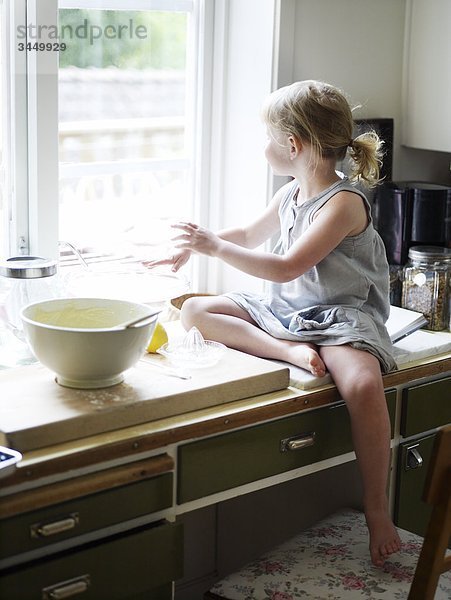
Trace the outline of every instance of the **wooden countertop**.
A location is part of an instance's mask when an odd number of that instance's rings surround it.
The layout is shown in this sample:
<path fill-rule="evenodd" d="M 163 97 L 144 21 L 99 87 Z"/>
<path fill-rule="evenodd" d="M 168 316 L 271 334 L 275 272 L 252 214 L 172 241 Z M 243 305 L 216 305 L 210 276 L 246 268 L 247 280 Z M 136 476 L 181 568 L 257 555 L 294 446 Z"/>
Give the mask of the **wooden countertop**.
<path fill-rule="evenodd" d="M 38 363 L 0 372 L 0 444 L 24 452 L 81 438 L 161 419 L 286 388 L 289 384 L 289 371 L 288 367 L 227 348 L 219 362 L 207 368 L 190 368 L 190 379 L 184 379 L 170 375 L 161 367 L 168 363 L 164 357 L 155 355 L 145 355 L 136 366 L 125 373 L 125 381 L 114 386 L 98 389 L 72 389 L 58 385 L 51 371 Z"/>
<path fill-rule="evenodd" d="M 112 461 L 125 457 L 140 459 L 143 453 L 160 449 L 164 450 L 165 446 L 191 439 L 216 434 L 240 427 L 250 425 L 326 405 L 340 400 L 337 390 L 334 385 L 329 384 L 313 390 L 304 391 L 290 387 L 277 391 L 181 414 L 71 441 L 24 453 L 24 457 L 15 472 L 2 481 L 2 493 L 7 494 L 9 487 L 15 488 L 19 485 L 32 486 L 39 479 L 54 476 L 64 477 L 67 472 L 77 470 L 96 465 L 106 465 Z M 451 371 L 451 353 L 405 365 L 398 371 L 384 376 L 384 385 L 386 389 L 415 380 L 445 375 Z"/>

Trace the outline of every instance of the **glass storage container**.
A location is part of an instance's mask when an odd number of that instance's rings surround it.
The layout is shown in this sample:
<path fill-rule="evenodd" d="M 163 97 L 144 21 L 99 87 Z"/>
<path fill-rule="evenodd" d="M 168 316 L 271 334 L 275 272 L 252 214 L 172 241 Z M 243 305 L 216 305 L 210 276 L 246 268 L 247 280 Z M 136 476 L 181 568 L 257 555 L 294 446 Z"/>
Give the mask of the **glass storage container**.
<path fill-rule="evenodd" d="M 58 295 L 58 286 L 57 265 L 55 261 L 32 256 L 19 256 L 0 261 L 0 369 L 30 364 L 37 361 L 25 341 L 21 317 L 21 311 L 24 306 L 33 302 L 52 298 Z"/>
<path fill-rule="evenodd" d="M 402 304 L 404 308 L 423 313 L 428 321 L 427 328 L 434 331 L 441 331 L 449 328 L 450 279 L 451 263 L 451 250 L 443 247 L 423 246 L 415 246 L 409 249 L 409 261 L 404 270 Z"/>
<path fill-rule="evenodd" d="M 8 323 L 17 332 L 22 332 L 21 310 L 30 303 L 53 298 L 58 296 L 57 275 L 57 261 L 31 256 L 18 256 L 0 262 L 0 275 L 10 282 L 10 290 L 4 301 L 4 309 Z"/>

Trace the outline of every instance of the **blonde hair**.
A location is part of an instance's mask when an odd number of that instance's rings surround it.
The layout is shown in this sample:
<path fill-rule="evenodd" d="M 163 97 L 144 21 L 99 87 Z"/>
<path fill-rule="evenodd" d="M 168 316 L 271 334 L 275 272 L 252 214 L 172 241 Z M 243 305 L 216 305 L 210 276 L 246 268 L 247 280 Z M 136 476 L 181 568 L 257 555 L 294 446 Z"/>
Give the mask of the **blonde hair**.
<path fill-rule="evenodd" d="M 263 106 L 262 113 L 263 119 L 269 127 L 305 142 L 311 146 L 314 166 L 315 168 L 321 159 L 333 158 L 337 161 L 343 160 L 348 152 L 351 159 L 351 180 L 360 182 L 370 187 L 378 184 L 383 142 L 374 131 L 365 132 L 353 139 L 353 131 L 354 125 L 351 108 L 343 93 L 332 85 L 310 80 L 295 83 L 277 90 L 271 94 Z"/>

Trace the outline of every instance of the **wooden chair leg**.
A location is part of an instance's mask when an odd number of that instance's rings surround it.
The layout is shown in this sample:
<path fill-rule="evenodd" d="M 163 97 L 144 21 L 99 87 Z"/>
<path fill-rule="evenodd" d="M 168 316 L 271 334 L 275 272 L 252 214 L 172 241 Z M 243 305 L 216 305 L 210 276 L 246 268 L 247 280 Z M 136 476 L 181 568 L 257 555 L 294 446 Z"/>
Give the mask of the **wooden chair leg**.
<path fill-rule="evenodd" d="M 445 554 L 449 543 L 449 534 L 451 527 L 451 499 L 450 495 L 451 481 L 451 472 L 450 479 L 444 487 L 442 501 L 433 507 L 432 513 L 424 540 L 418 563 L 410 590 L 408 600 L 434 600 L 437 586 L 440 575 L 451 568 L 451 558 L 445 558 Z"/>

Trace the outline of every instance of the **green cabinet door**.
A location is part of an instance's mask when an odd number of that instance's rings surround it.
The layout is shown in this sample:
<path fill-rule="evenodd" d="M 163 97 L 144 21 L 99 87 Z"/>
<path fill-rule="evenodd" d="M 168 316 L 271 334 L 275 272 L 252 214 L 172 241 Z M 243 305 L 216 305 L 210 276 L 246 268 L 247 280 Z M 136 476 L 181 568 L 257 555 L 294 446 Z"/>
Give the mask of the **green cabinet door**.
<path fill-rule="evenodd" d="M 172 502 L 173 473 L 166 473 L 148 479 L 92 494 L 52 506 L 0 520 L 0 559 L 46 546 L 50 544 L 152 513 L 170 507 Z"/>
<path fill-rule="evenodd" d="M 41 559 L 23 566 L 8 569 L 0 572 L 0 598 L 7 600 L 49 600 L 74 596 L 83 600 L 128 600 L 146 598 L 158 600 L 170 600 L 171 581 L 181 577 L 183 564 L 183 530 L 181 524 L 161 523 L 157 525 L 140 527 L 126 533 L 112 536 L 106 540 L 88 543 L 78 550 L 63 551 L 51 558 Z"/>
<path fill-rule="evenodd" d="M 395 524 L 400 527 L 423 536 L 432 510 L 422 499 L 426 476 L 432 451 L 435 433 L 412 441 L 400 444 L 398 451 L 398 462 L 395 509 Z"/>
<path fill-rule="evenodd" d="M 336 403 L 332 405 L 308 411 L 288 417 L 180 446 L 178 450 L 178 487 L 177 502 L 182 503 L 196 499 L 336 456 L 352 451 L 353 447 L 348 411 L 344 403 Z M 396 391 L 391 389 L 386 395 L 393 431 Z M 291 440 L 295 445 L 300 439 L 298 449 L 288 449 Z"/>
<path fill-rule="evenodd" d="M 451 422 L 451 377 L 409 387 L 403 390 L 402 405 L 402 413 L 400 431 L 403 436 L 407 437 L 431 430 Z"/>

